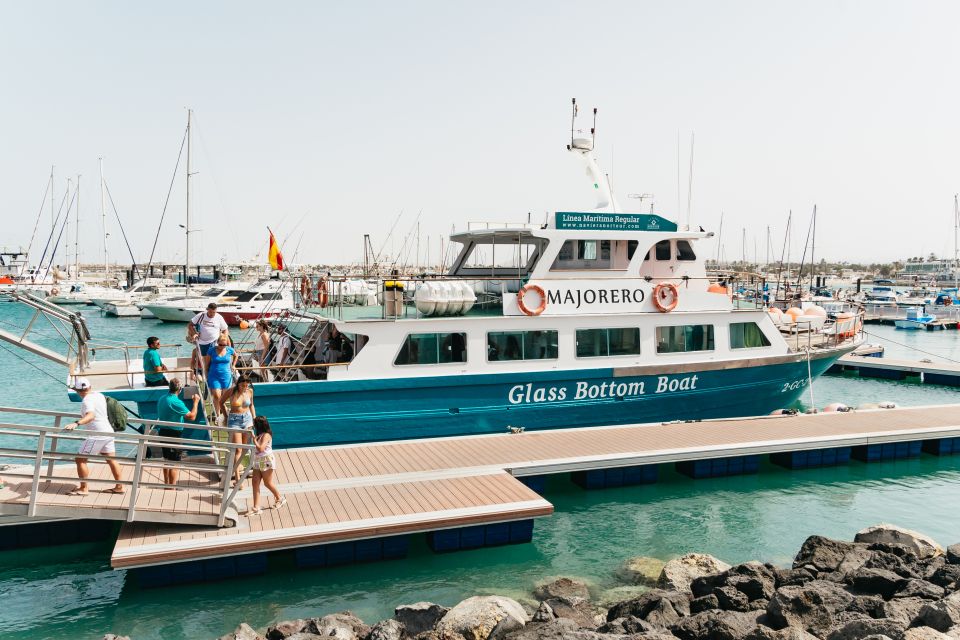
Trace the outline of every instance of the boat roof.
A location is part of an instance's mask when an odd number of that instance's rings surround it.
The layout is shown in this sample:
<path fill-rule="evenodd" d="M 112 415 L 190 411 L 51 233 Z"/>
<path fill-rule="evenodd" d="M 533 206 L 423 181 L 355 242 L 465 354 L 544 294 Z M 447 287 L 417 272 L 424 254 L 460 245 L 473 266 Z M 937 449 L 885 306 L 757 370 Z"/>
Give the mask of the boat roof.
<path fill-rule="evenodd" d="M 457 242 L 465 243 L 471 240 L 488 239 L 517 242 L 535 238 L 564 237 L 577 238 L 592 237 L 605 238 L 652 233 L 656 233 L 668 237 L 701 238 L 713 235 L 705 231 L 681 230 L 676 223 L 655 214 L 604 212 L 555 212 L 552 221 L 544 225 L 481 223 L 474 227 L 473 222 L 466 231 L 451 234 L 450 239 Z"/>

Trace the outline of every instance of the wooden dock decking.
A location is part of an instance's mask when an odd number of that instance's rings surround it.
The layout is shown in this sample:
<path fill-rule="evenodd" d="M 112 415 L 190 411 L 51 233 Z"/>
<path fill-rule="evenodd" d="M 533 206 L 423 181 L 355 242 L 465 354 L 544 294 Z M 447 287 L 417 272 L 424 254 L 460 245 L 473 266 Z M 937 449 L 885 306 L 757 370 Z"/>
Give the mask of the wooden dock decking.
<path fill-rule="evenodd" d="M 407 533 L 531 518 L 551 514 L 552 506 L 512 476 L 526 476 L 595 469 L 894 442 L 960 437 L 960 405 L 673 423 L 586 428 L 277 450 L 277 481 L 290 504 L 279 510 L 265 510 L 261 516 L 241 517 L 237 528 L 204 529 L 142 523 L 125 524 L 111 559 L 114 568 L 136 567 Z M 237 497 L 237 511 L 246 509 L 250 495 L 248 490 Z M 264 505 L 273 500 L 264 494 Z"/>

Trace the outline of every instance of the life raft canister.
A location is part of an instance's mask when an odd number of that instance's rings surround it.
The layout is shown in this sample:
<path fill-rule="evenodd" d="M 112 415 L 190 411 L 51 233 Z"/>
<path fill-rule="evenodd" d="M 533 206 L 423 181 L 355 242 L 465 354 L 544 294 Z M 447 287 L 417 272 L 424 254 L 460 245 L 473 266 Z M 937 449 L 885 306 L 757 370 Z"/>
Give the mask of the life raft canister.
<path fill-rule="evenodd" d="M 528 283 L 521 288 L 517 295 L 517 303 L 520 310 L 525 314 L 529 316 L 538 316 L 545 310 L 547 301 L 544 289 L 538 285 Z M 533 309 L 529 308 L 525 301 L 526 294 L 530 291 L 535 292 L 540 298 L 540 302 L 539 306 Z"/>
<path fill-rule="evenodd" d="M 653 300 L 656 307 L 660 312 L 669 312 L 676 308 L 679 301 L 679 290 L 673 283 L 660 283 L 654 288 L 653 295 Z"/>

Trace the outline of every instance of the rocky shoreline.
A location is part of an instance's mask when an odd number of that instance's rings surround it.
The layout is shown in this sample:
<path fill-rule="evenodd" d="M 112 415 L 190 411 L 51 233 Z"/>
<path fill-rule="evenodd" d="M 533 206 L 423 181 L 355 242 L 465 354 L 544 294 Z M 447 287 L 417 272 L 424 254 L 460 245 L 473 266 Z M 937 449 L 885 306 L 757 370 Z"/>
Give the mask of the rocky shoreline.
<path fill-rule="evenodd" d="M 504 596 L 472 596 L 450 608 L 427 602 L 398 606 L 393 618 L 368 625 L 349 612 L 281 622 L 259 632 L 245 623 L 219 640 L 534 640 L 924 640 L 960 639 L 960 543 L 944 548 L 925 535 L 889 525 L 880 525 L 861 530 L 851 543 L 812 535 L 803 544 L 789 569 L 753 562 L 730 566 L 706 554 L 689 554 L 665 563 L 649 558 L 632 558 L 623 565 L 619 578 L 648 588 L 637 596 L 604 607 L 592 601 L 588 584 L 571 578 L 560 578 L 535 588 L 536 605 L 524 605 Z M 125 640 L 125 636 L 106 635 L 103 640 Z"/>

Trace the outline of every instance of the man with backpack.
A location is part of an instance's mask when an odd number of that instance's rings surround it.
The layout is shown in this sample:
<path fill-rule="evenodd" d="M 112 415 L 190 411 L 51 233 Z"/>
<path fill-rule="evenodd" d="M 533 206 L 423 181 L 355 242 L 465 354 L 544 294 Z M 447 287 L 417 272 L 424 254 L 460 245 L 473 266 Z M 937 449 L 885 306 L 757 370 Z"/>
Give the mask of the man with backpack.
<path fill-rule="evenodd" d="M 82 426 L 84 430 L 110 434 L 114 433 L 114 429 L 109 419 L 106 397 L 101 393 L 93 391 L 89 379 L 81 377 L 76 379 L 73 388 L 81 398 L 81 417 L 78 421 L 67 424 L 64 428 L 69 431 Z M 101 455 L 112 458 L 115 454 L 114 437 L 98 435 L 89 437 L 82 441 L 76 462 L 78 475 L 80 479 L 79 486 L 72 490 L 68 495 L 89 495 L 86 480 L 89 476 L 88 455 Z M 121 467 L 115 460 L 110 459 L 106 461 L 117 484 L 103 492 L 118 494 L 124 493 L 124 486 L 118 483 L 121 479 Z"/>

